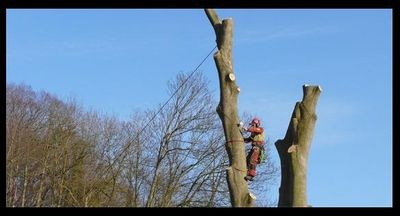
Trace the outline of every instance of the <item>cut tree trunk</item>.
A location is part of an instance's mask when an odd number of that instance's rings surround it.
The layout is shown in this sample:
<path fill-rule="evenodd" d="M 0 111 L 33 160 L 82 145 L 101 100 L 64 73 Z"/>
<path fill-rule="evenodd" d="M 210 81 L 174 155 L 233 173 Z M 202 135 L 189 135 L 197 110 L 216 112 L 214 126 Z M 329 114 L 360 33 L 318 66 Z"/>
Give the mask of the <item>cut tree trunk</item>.
<path fill-rule="evenodd" d="M 235 76 L 233 71 L 232 58 L 232 47 L 233 21 L 231 18 L 220 21 L 214 9 L 205 9 L 206 14 L 215 31 L 218 50 L 214 55 L 214 58 L 218 72 L 220 88 L 220 101 L 216 110 L 222 122 L 226 143 L 225 147 L 229 158 L 229 166 L 226 171 L 231 203 L 233 207 L 248 207 L 253 206 L 256 198 L 254 195 L 249 192 L 247 183 L 244 178 L 247 173 L 245 150 L 243 139 L 238 126 L 239 122 L 237 104 L 238 94 L 240 90 L 235 81 Z"/>
<path fill-rule="evenodd" d="M 317 117 L 315 113 L 316 105 L 320 94 L 322 90 L 319 86 L 315 86 L 303 85 L 303 98 L 301 102 L 297 102 L 294 109 L 286 134 L 283 140 L 281 139 L 276 141 L 275 145 L 278 151 L 281 163 L 281 185 L 279 191 L 279 198 L 278 207 L 307 207 L 306 183 L 308 157 L 316 121 Z"/>

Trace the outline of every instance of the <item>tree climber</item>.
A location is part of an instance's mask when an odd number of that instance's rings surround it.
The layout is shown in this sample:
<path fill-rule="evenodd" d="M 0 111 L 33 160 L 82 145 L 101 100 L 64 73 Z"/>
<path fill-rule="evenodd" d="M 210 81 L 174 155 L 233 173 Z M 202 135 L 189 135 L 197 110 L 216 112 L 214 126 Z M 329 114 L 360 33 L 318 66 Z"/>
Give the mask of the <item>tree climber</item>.
<path fill-rule="evenodd" d="M 250 143 L 251 141 L 252 147 L 247 156 L 247 175 L 245 178 L 246 181 L 253 181 L 255 176 L 256 176 L 256 166 L 261 162 L 260 157 L 261 151 L 263 151 L 264 139 L 264 129 L 260 126 L 261 124 L 260 119 L 254 117 L 250 124 L 252 126 L 249 128 L 243 128 L 244 131 L 251 132 L 250 136 L 246 138 L 244 138 L 245 143 Z"/>

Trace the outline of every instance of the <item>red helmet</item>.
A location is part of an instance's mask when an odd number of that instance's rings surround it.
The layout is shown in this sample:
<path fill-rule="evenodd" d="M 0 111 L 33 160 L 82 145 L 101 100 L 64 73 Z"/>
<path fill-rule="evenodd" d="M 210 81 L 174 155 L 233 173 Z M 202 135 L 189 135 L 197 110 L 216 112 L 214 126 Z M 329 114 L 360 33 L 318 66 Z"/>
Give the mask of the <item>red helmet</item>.
<path fill-rule="evenodd" d="M 253 124 L 257 126 L 257 127 L 260 126 L 261 121 L 260 120 L 260 119 L 256 117 L 257 118 L 253 118 L 251 122 L 252 126 Z"/>

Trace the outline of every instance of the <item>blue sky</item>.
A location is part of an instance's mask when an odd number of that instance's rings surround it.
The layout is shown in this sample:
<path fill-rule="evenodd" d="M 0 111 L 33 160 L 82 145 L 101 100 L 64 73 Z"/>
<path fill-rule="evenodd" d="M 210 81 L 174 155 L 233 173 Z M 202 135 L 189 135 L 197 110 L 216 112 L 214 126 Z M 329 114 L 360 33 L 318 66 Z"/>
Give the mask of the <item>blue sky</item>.
<path fill-rule="evenodd" d="M 250 10 L 228 9 L 218 9 L 217 13 L 222 18 L 232 17 L 234 21 L 234 40 L 233 61 L 234 69 L 241 92 L 239 96 L 239 111 L 252 113 L 261 117 L 268 136 L 272 143 L 284 136 L 296 101 L 302 100 L 302 84 L 319 84 L 323 90 L 317 106 L 318 117 L 309 158 L 308 181 L 308 202 L 314 206 L 392 206 L 392 11 L 387 9 L 308 9 L 256 9 Z M 6 82 L 25 83 L 37 90 L 46 90 L 63 98 L 74 97 L 85 107 L 127 119 L 132 111 L 153 108 L 167 99 L 166 86 L 167 80 L 173 79 L 178 72 L 191 72 L 215 45 L 215 33 L 202 9 L 174 9 L 74 10 L 63 9 L 21 10 L 7 10 L 6 45 Z M 213 59 L 209 58 L 200 69 L 210 81 L 210 88 L 214 90 L 216 101 L 219 96 L 218 77 Z M 277 198 L 279 183 L 271 191 L 270 197 Z M 273 157 L 278 162 L 277 154 L 274 148 Z"/>

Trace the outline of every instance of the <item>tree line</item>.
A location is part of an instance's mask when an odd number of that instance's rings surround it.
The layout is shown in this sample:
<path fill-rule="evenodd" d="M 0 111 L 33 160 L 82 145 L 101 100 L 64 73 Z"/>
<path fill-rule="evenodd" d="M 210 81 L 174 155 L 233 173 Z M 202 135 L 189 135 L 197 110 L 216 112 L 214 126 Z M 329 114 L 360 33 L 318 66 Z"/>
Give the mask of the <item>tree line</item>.
<path fill-rule="evenodd" d="M 6 205 L 10 207 L 46 206 L 55 207 L 75 206 L 84 207 L 106 207 L 110 206 L 133 207 L 191 207 L 198 206 L 211 207 L 230 206 L 229 190 L 226 181 L 226 170 L 229 162 L 225 147 L 225 138 L 215 108 L 215 101 L 208 87 L 208 81 L 201 72 L 197 72 L 192 78 L 187 80 L 188 74 L 181 73 L 167 83 L 167 92 L 173 99 L 152 119 L 161 106 L 143 111 L 134 112 L 128 120 L 119 120 L 115 117 L 93 111 L 84 110 L 74 99 L 64 101 L 46 91 L 36 92 L 29 85 L 7 83 L 6 90 Z M 258 179 L 250 185 L 250 189 L 258 193 L 266 194 L 270 185 L 276 181 L 277 169 L 274 163 L 270 160 L 269 145 L 267 145 L 267 161 L 260 169 Z M 256 205 L 265 206 L 277 205 L 275 201 L 260 195 Z M 246 120 L 250 118 L 250 114 L 243 114 L 242 118 Z"/>

